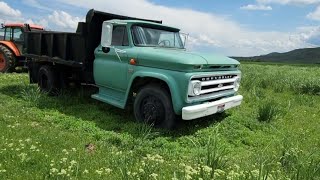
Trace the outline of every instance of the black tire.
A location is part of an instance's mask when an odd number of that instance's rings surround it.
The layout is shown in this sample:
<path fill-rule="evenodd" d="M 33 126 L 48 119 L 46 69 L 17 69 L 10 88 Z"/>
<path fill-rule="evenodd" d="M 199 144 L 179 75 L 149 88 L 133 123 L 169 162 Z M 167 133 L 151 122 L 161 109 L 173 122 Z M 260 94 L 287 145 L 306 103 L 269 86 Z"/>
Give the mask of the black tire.
<path fill-rule="evenodd" d="M 176 121 L 176 116 L 173 109 L 171 98 L 168 91 L 164 88 L 158 85 L 152 84 L 144 87 L 139 91 L 135 99 L 134 104 L 134 114 L 137 121 L 150 124 L 154 124 L 155 127 L 167 129 L 174 129 Z"/>
<path fill-rule="evenodd" d="M 44 65 L 46 66 L 41 66 L 38 73 L 38 85 L 41 91 L 44 92 L 48 93 L 50 95 L 57 95 L 59 89 L 58 86 L 56 73 L 52 67 L 48 66 Z"/>
<path fill-rule="evenodd" d="M 15 69 L 16 62 L 16 58 L 12 51 L 5 46 L 4 45 L 0 45 L 0 72 L 5 73 L 10 73 L 14 71 Z"/>

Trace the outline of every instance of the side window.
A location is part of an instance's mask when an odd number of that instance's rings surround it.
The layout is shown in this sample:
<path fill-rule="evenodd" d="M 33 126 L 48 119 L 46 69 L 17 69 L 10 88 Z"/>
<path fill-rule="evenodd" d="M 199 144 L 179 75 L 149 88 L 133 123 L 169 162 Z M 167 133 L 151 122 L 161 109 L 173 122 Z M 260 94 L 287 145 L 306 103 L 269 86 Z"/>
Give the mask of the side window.
<path fill-rule="evenodd" d="M 5 29 L 3 28 L 1 28 L 0 31 L 0 40 L 4 40 L 5 33 Z"/>
<path fill-rule="evenodd" d="M 16 28 L 14 29 L 13 40 L 18 41 L 23 41 L 23 37 L 24 39 L 23 34 L 21 28 Z"/>
<path fill-rule="evenodd" d="M 129 45 L 128 40 L 128 36 L 126 26 L 115 26 L 113 29 L 112 41 L 111 45 L 116 46 L 127 46 Z"/>
<path fill-rule="evenodd" d="M 12 37 L 12 28 L 6 28 L 5 35 L 5 39 L 3 40 L 10 41 Z"/>

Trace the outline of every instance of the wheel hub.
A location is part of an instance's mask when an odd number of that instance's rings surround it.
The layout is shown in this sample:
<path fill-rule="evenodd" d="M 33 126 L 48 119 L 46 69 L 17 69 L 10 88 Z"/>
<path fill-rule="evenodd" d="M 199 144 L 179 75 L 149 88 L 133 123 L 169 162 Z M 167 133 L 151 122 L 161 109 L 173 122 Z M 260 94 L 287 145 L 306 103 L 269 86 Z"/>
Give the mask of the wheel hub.
<path fill-rule="evenodd" d="M 143 107 L 142 107 L 144 119 L 146 122 L 150 122 L 155 123 L 160 120 L 161 120 L 161 116 L 162 108 L 160 103 L 159 100 L 154 97 L 149 97 L 145 99 L 143 103 Z"/>
<path fill-rule="evenodd" d="M 0 71 L 1 71 L 5 68 L 6 64 L 6 62 L 3 54 L 0 54 Z"/>
<path fill-rule="evenodd" d="M 156 119 L 157 114 L 156 107 L 152 104 L 146 104 L 144 107 L 144 108 L 143 112 L 144 110 L 145 119 L 148 120 L 152 120 Z"/>

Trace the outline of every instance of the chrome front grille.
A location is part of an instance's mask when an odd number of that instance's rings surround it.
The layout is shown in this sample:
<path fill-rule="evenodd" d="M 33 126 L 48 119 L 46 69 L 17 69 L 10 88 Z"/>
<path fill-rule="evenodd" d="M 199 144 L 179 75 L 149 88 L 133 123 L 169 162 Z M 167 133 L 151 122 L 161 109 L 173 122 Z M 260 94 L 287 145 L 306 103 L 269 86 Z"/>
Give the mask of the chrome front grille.
<path fill-rule="evenodd" d="M 205 97 L 210 98 L 208 97 L 213 97 L 217 98 L 230 95 L 231 94 L 236 92 L 238 90 L 234 90 L 237 88 L 237 81 L 240 81 L 240 74 L 225 74 L 221 75 L 214 75 L 208 76 L 210 75 L 192 77 L 190 82 L 191 85 L 193 81 L 194 82 L 200 82 L 201 84 L 201 90 L 199 95 L 196 95 L 192 93 L 193 88 L 190 84 L 189 89 L 188 99 L 190 100 L 194 100 Z"/>
<path fill-rule="evenodd" d="M 201 94 L 207 94 L 209 93 L 222 91 L 227 90 L 231 90 L 235 88 L 235 81 L 237 80 L 237 76 L 235 76 L 235 77 L 227 79 L 221 79 L 206 81 L 202 81 L 201 84 Z"/>

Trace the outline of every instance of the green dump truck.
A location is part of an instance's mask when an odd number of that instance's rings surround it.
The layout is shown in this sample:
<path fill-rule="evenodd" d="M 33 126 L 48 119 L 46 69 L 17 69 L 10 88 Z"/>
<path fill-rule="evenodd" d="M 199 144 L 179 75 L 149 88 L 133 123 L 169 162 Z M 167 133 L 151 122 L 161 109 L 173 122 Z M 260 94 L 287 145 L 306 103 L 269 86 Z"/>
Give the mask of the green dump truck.
<path fill-rule="evenodd" d="M 187 120 L 191 120 L 221 112 L 241 104 L 243 97 L 237 94 L 240 85 L 241 73 L 238 68 L 239 62 L 230 58 L 213 54 L 196 53 L 187 51 L 184 46 L 184 41 L 179 29 L 164 25 L 160 21 L 141 19 L 91 10 L 86 15 L 86 22 L 79 22 L 76 33 L 56 32 L 49 31 L 29 32 L 25 33 L 25 42 L 24 53 L 27 58 L 31 83 L 38 83 L 40 90 L 53 94 L 59 89 L 67 87 L 70 82 L 90 84 L 99 88 L 98 92 L 91 97 L 95 99 L 123 109 L 133 104 L 134 114 L 137 121 L 152 123 L 159 127 L 168 128 L 174 127 L 177 117 Z"/>

